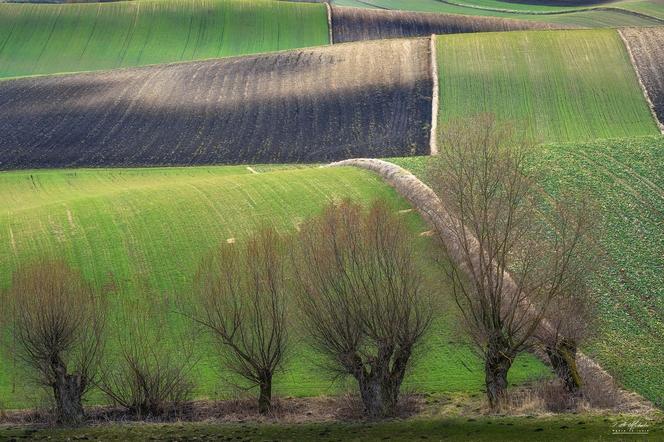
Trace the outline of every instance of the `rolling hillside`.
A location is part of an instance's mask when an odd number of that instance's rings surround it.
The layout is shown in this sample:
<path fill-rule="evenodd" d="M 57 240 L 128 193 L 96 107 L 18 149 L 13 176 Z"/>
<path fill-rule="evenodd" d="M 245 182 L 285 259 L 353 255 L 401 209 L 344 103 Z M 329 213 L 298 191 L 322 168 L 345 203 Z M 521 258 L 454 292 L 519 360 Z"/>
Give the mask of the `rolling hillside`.
<path fill-rule="evenodd" d="M 586 350 L 626 387 L 640 393 L 661 407 L 664 406 L 661 381 L 664 376 L 664 245 L 664 136 L 655 136 L 630 139 L 618 139 L 584 143 L 553 144 L 540 146 L 529 167 L 540 177 L 543 189 L 552 196 L 565 192 L 579 192 L 588 196 L 599 210 L 598 218 L 602 220 L 598 240 L 600 248 L 606 256 L 598 267 L 593 283 L 593 289 L 599 301 L 600 322 L 597 335 Z M 408 158 L 393 161 L 425 178 L 426 158 Z"/>
<path fill-rule="evenodd" d="M 648 26 L 661 25 L 664 12 L 664 5 L 658 0 L 643 1 L 639 2 L 629 0 L 614 2 L 601 2 L 595 1 L 579 2 L 582 6 L 570 7 L 571 2 L 544 2 L 522 2 L 491 0 L 452 0 L 448 1 L 436 0 L 332 0 L 333 5 L 378 9 L 397 10 L 494 17 L 528 20 L 571 26 L 589 27 Z"/>
<path fill-rule="evenodd" d="M 0 82 L 0 169 L 88 166 L 188 165 L 225 163 L 316 162 L 359 156 L 372 156 L 426 154 L 429 149 L 432 84 L 429 69 L 429 39 L 418 39 L 339 45 L 273 54 L 174 64 L 74 75 L 27 78 Z"/>
<path fill-rule="evenodd" d="M 88 279 L 100 285 L 108 283 L 110 273 L 115 284 L 113 292 L 108 295 L 116 315 L 125 305 L 122 300 L 135 299 L 138 306 L 154 303 L 164 295 L 177 295 L 187 290 L 199 260 L 213 245 L 231 238 L 238 241 L 257 226 L 269 222 L 284 232 L 290 232 L 305 218 L 316 213 L 330 200 L 349 197 L 365 203 L 384 196 L 397 211 L 408 206 L 393 190 L 372 174 L 351 168 L 322 169 L 318 168 L 292 169 L 256 166 L 251 169 L 234 166 L 202 168 L 67 170 L 11 172 L 0 173 L 0 242 L 8 246 L 0 248 L 0 287 L 7 287 L 13 269 L 18 263 L 39 255 L 60 255 L 80 268 Z M 438 296 L 440 312 L 427 345 L 409 382 L 410 387 L 427 392 L 454 391 L 477 392 L 482 385 L 483 369 L 468 347 L 449 343 L 457 340 L 450 331 L 455 311 L 447 288 L 433 274 L 429 283 Z M 286 373 L 275 377 L 277 395 L 303 396 L 334 392 L 340 387 L 320 372 L 315 356 L 294 332 L 295 347 Z M 4 408 L 33 405 L 26 378 L 16 361 L 7 361 L 0 366 L 0 394 Z M 212 349 L 201 343 L 204 357 L 198 376 L 198 397 L 226 397 L 232 390 L 231 386 L 216 374 L 216 357 Z M 545 367 L 530 356 L 515 362 L 513 381 L 547 373 Z M 415 212 L 403 213 L 415 234 L 427 229 Z M 421 261 L 425 269 L 433 269 L 424 247 L 428 238 L 418 237 L 422 247 Z M 182 325 L 182 317 L 174 314 L 170 319 L 172 328 Z"/>
<path fill-rule="evenodd" d="M 335 6 L 331 8 L 333 36 L 334 43 L 354 41 L 425 36 L 429 36 L 433 34 L 450 34 L 472 32 L 483 32 L 554 28 L 556 25 L 531 21 L 490 17 L 478 17 L 448 14 L 436 14 L 402 11 L 396 11 L 340 7 Z"/>
<path fill-rule="evenodd" d="M 180 61 L 232 56 L 329 44 L 326 8 L 321 4 L 279 2 L 266 0 L 146 0 L 103 3 L 49 5 L 27 4 L 0 4 L 0 78 L 51 73 L 99 70 Z"/>
<path fill-rule="evenodd" d="M 503 33 L 464 34 L 441 36 L 437 40 L 437 58 L 440 87 L 440 102 L 439 123 L 483 112 L 495 113 L 499 118 L 527 125 L 536 139 L 543 141 L 568 141 L 655 134 L 659 132 L 656 123 L 649 110 L 627 52 L 617 32 L 612 30 L 581 30 L 577 31 L 530 31 Z"/>

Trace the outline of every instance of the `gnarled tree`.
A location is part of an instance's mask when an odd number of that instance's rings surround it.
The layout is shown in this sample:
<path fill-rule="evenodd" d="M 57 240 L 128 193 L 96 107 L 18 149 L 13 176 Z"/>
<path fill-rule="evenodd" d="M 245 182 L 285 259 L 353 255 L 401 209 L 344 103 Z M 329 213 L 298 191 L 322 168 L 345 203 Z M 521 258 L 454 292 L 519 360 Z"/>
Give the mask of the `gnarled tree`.
<path fill-rule="evenodd" d="M 288 291 L 285 269 L 285 246 L 283 238 L 272 228 L 263 228 L 247 239 L 236 244 L 223 243 L 203 259 L 196 277 L 194 309 L 188 315 L 196 322 L 212 333 L 220 345 L 220 352 L 228 368 L 259 389 L 258 407 L 261 414 L 268 413 L 271 409 L 273 376 L 282 364 L 288 345 L 287 318 Z"/>
<path fill-rule="evenodd" d="M 79 272 L 71 268 L 64 261 L 43 259 L 20 267 L 14 273 L 8 296 L 10 318 L 18 355 L 24 362 L 36 372 L 38 381 L 46 387 L 52 390 L 58 421 L 64 424 L 73 425 L 80 424 L 84 416 L 82 401 L 86 393 L 94 383 L 104 344 L 104 336 L 106 305 L 97 291 L 91 284 L 87 283 Z"/>
<path fill-rule="evenodd" d="M 330 368 L 341 374 L 354 376 L 359 385 L 360 394 L 367 415 L 373 418 L 394 415 L 400 390 L 415 348 L 430 325 L 431 319 L 429 296 L 422 284 L 412 248 L 413 240 L 403 222 L 385 202 L 375 202 L 367 212 L 359 205 L 345 201 L 329 205 L 320 216 L 311 219 L 301 225 L 294 254 L 298 298 L 304 318 L 306 329 L 315 345 L 331 362 Z"/>
<path fill-rule="evenodd" d="M 443 253 L 458 265 L 445 268 L 446 275 L 453 281 L 455 299 L 465 326 L 484 359 L 487 396 L 492 409 L 498 407 L 506 392 L 508 371 L 517 355 L 531 345 L 533 337 L 548 317 L 554 318 L 559 314 L 553 307 L 572 292 L 579 279 L 587 276 L 584 260 L 576 259 L 584 250 L 584 244 L 590 232 L 590 212 L 581 204 L 567 202 L 563 199 L 552 200 L 538 187 L 536 178 L 526 173 L 534 144 L 507 125 L 497 123 L 491 115 L 482 115 L 468 120 L 452 122 L 443 129 L 439 155 L 432 160 L 428 176 L 433 189 L 440 198 L 450 217 L 438 223 L 436 230 L 441 241 Z"/>

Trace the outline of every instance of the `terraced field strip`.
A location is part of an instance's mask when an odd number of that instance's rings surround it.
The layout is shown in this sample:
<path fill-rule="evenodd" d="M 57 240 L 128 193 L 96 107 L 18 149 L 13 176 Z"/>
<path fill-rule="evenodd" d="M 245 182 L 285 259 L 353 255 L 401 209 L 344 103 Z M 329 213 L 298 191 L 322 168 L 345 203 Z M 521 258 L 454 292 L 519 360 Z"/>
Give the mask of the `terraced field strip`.
<path fill-rule="evenodd" d="M 575 30 L 571 31 L 530 31 L 503 33 L 465 34 L 439 36 L 437 43 L 441 110 L 439 123 L 484 112 L 493 113 L 501 119 L 512 121 L 529 129 L 534 137 L 542 141 L 568 141 L 655 134 L 659 132 L 646 103 L 627 52 L 617 32 L 610 30 Z"/>
<path fill-rule="evenodd" d="M 660 130 L 664 133 L 664 27 L 663 28 L 625 29 L 618 30 L 627 47 L 650 106 L 654 115 L 658 122 Z"/>
<path fill-rule="evenodd" d="M 186 293 L 199 261 L 207 250 L 231 238 L 240 243 L 251 230 L 265 223 L 271 223 L 283 232 L 292 232 L 302 220 L 320 211 L 329 201 L 348 197 L 366 203 L 378 198 L 386 198 L 395 211 L 400 211 L 415 234 L 425 229 L 424 223 L 392 189 L 371 173 L 352 169 L 288 168 L 253 166 L 260 174 L 253 174 L 243 166 L 223 167 L 28 171 L 0 173 L 0 242 L 8 246 L 0 248 L 0 289 L 8 286 L 13 269 L 22 262 L 43 254 L 61 256 L 82 270 L 87 278 L 99 285 L 107 283 L 111 272 L 116 288 L 108 297 L 113 306 L 111 321 L 125 308 L 122 300 L 133 299 L 140 305 L 151 303 L 163 295 L 179 296 Z M 425 392 L 478 392 L 482 386 L 482 366 L 468 347 L 454 343 L 454 311 L 448 287 L 433 276 L 425 281 L 437 296 L 436 324 L 421 353 L 407 388 Z M 319 368 L 319 360 L 293 330 L 294 349 L 286 371 L 275 378 L 277 394 L 287 396 L 306 396 L 337 392 L 344 384 L 333 383 Z M 23 370 L 6 358 L 0 368 L 0 394 L 5 408 L 32 406 L 29 386 Z M 203 360 L 196 377 L 199 397 L 228 397 L 232 390 L 228 379 L 218 376 L 216 353 L 204 342 L 199 342 Z M 532 357 L 517 360 L 512 380 L 519 381 L 547 374 L 546 368 Z M 436 275 L 427 250 L 427 239 L 416 235 L 418 255 L 426 275 Z M 174 314 L 168 322 L 173 330 L 183 326 L 182 317 Z"/>
<path fill-rule="evenodd" d="M 643 26 L 656 26 L 661 24 L 661 17 L 657 18 L 660 14 L 664 14 L 664 6 L 656 0 L 646 2 L 642 9 L 648 9 L 660 12 L 635 14 L 633 10 L 626 10 L 634 3 L 630 0 L 585 8 L 562 13 L 530 14 L 525 11 L 510 10 L 506 8 L 485 8 L 464 6 L 465 2 L 446 2 L 439 0 L 332 0 L 333 5 L 372 9 L 397 10 L 465 15 L 478 17 L 483 16 L 528 20 L 547 23 L 558 24 L 563 26 L 598 27 Z M 499 2 L 510 7 L 515 3 Z M 530 4 L 526 7 L 541 7 Z"/>
<path fill-rule="evenodd" d="M 296 3 L 260 0 L 146 0 L 119 2 L 51 5 L 37 4 L 0 4 L 0 78 L 40 74 L 99 70 L 180 61 L 233 56 L 329 44 L 326 7 L 322 4 Z"/>
<path fill-rule="evenodd" d="M 530 21 L 489 17 L 477 17 L 460 15 L 366 9 L 333 6 L 332 11 L 332 21 L 333 39 L 335 43 L 365 40 L 426 36 L 433 34 L 450 34 L 472 32 L 484 32 L 555 28 L 555 25 Z"/>
<path fill-rule="evenodd" d="M 92 166 L 185 165 L 227 163 L 317 162 L 361 156 L 383 156 L 428 154 L 431 113 L 431 83 L 429 60 L 429 38 L 348 44 L 263 55 L 174 64 L 92 73 L 0 81 L 0 169 Z"/>
<path fill-rule="evenodd" d="M 606 140 L 587 143 L 554 144 L 540 146 L 529 167 L 542 178 L 541 183 L 545 191 L 553 197 L 559 194 L 577 192 L 588 196 L 594 201 L 600 225 L 598 242 L 606 257 L 598 265 L 598 272 L 592 283 L 600 315 L 599 332 L 586 351 L 627 388 L 634 390 L 662 407 L 664 403 L 661 393 L 661 381 L 664 377 L 664 295 L 664 172 L 664 136 Z M 421 176 L 425 176 L 426 157 L 390 160 Z"/>

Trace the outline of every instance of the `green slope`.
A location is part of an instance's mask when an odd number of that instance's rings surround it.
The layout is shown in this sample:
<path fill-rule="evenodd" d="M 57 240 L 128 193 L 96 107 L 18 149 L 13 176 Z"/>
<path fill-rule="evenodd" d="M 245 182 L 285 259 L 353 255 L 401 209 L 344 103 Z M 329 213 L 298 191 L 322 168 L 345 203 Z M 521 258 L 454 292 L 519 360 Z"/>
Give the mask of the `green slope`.
<path fill-rule="evenodd" d="M 0 4 L 0 78 L 26 75 L 95 70 L 189 60 L 240 55 L 328 44 L 327 12 L 323 4 L 281 2 L 265 0 L 147 0 L 126 2 L 50 5 L 26 4 Z"/>
<path fill-rule="evenodd" d="M 664 376 L 664 268 L 664 145 L 664 136 L 618 139 L 586 143 L 544 145 L 539 148 L 532 169 L 543 174 L 542 186 L 547 193 L 554 196 L 560 193 L 578 192 L 589 196 L 596 203 L 602 231 L 598 241 L 608 260 L 595 277 L 592 286 L 600 301 L 599 310 L 601 314 L 598 334 L 586 350 L 627 387 L 637 391 L 663 408 L 662 383 Z M 394 161 L 424 177 L 426 157 Z"/>
<path fill-rule="evenodd" d="M 542 5 L 535 2 L 509 2 L 498 0 L 452 0 L 448 2 L 437 0 L 332 0 L 333 5 L 342 6 L 441 13 L 482 16 L 489 16 L 540 21 L 572 26 L 588 27 L 625 26 L 651 26 L 660 25 L 662 16 L 664 12 L 664 4 L 653 1 L 644 0 L 635 2 L 631 0 L 579 7 Z M 628 10 L 646 14 L 639 16 L 631 14 Z"/>
<path fill-rule="evenodd" d="M 106 282 L 110 271 L 117 287 L 111 297 L 116 315 L 123 307 L 119 300 L 136 298 L 146 306 L 161 294 L 185 293 L 201 256 L 217 243 L 234 237 L 239 242 L 256 224 L 272 223 L 283 231 L 292 231 L 301 220 L 316 213 L 330 200 L 347 196 L 364 202 L 380 197 L 386 197 L 396 210 L 407 208 L 406 203 L 374 174 L 352 168 L 323 169 L 311 168 L 285 170 L 254 166 L 252 174 L 246 167 L 231 167 L 36 171 L 0 173 L 0 243 L 6 245 L 0 249 L 0 288 L 8 285 L 12 269 L 23 261 L 40 254 L 63 256 L 82 270 L 87 277 L 99 284 Z M 449 343 L 457 340 L 451 330 L 455 311 L 447 289 L 432 272 L 428 282 L 439 297 L 438 312 L 434 330 L 423 350 L 408 387 L 431 392 L 449 391 L 477 392 L 482 386 L 483 372 L 478 361 L 467 347 Z M 314 354 L 295 336 L 296 343 L 287 373 L 276 376 L 276 393 L 282 395 L 314 395 L 336 392 L 342 385 L 335 384 L 319 370 Z M 8 357 L 0 367 L 0 397 L 5 408 L 34 405 L 32 391 L 26 384 L 25 373 Z M 217 362 L 214 351 L 201 342 L 201 351 L 204 357 L 197 376 L 199 397 L 222 397 L 231 391 L 230 385 L 219 378 L 215 369 Z M 524 357 L 515 364 L 513 380 L 521 380 L 546 373 L 544 366 L 531 357 Z M 415 234 L 427 229 L 419 217 L 413 212 L 404 214 Z M 435 271 L 424 248 L 428 239 L 417 236 L 422 248 L 421 260 L 425 271 Z M 170 324 L 174 327 L 182 326 L 182 317 L 173 314 Z"/>
<path fill-rule="evenodd" d="M 502 119 L 515 121 L 530 128 L 533 136 L 542 141 L 566 141 L 657 134 L 658 129 L 646 103 L 627 53 L 617 33 L 612 30 L 581 30 L 577 31 L 533 31 L 502 33 L 466 34 L 439 36 L 437 41 L 440 105 L 439 120 L 442 124 L 452 119 L 484 112 L 493 113 Z"/>

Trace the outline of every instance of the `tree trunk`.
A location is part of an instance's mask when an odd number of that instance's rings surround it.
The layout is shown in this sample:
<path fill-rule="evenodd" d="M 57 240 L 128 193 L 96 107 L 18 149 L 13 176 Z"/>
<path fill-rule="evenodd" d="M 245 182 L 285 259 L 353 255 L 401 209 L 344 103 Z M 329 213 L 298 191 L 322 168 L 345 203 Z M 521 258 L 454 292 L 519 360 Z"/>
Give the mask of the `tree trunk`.
<path fill-rule="evenodd" d="M 495 410 L 505 398 L 508 384 L 507 375 L 512 363 L 513 357 L 508 353 L 506 349 L 493 346 L 489 346 L 485 362 L 485 383 L 490 409 Z"/>
<path fill-rule="evenodd" d="M 259 383 L 260 390 L 259 401 L 258 399 L 259 413 L 262 414 L 268 414 L 271 410 L 271 397 L 272 375 L 270 374 L 265 376 L 263 380 Z"/>
<path fill-rule="evenodd" d="M 85 380 L 79 375 L 75 375 L 67 374 L 66 364 L 57 356 L 52 362 L 52 367 L 55 377 L 52 386 L 58 414 L 58 421 L 66 425 L 77 425 L 81 423 L 83 419 L 84 413 L 81 400 L 83 391 L 85 387 Z"/>
<path fill-rule="evenodd" d="M 395 415 L 397 408 L 401 381 L 402 377 L 388 374 L 384 376 L 373 376 L 362 379 L 358 379 L 361 397 L 367 417 L 374 419 L 387 417 Z"/>
<path fill-rule="evenodd" d="M 574 395 L 579 395 L 581 386 L 581 378 L 576 363 L 576 353 L 577 351 L 576 344 L 572 341 L 562 338 L 555 347 L 547 346 L 546 351 L 554 371 L 563 382 L 567 391 Z"/>

